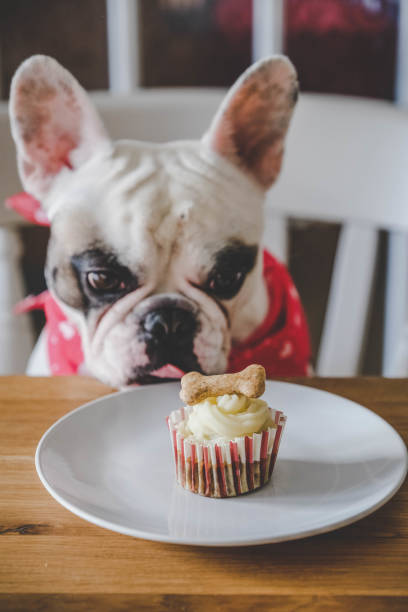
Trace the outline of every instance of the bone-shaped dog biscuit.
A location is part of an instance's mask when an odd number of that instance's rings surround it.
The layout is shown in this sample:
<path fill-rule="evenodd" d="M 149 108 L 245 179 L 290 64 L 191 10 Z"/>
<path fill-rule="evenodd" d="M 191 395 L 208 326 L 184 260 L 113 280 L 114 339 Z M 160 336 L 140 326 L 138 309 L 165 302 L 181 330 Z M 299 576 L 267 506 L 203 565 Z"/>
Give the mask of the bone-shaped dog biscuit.
<path fill-rule="evenodd" d="M 181 380 L 181 388 L 180 397 L 182 401 L 189 405 L 193 405 L 209 397 L 235 393 L 244 395 L 248 397 L 255 398 L 261 396 L 265 390 L 265 380 L 266 376 L 264 366 L 254 364 L 237 373 L 207 376 L 201 374 L 197 372 L 191 372 L 183 376 Z"/>

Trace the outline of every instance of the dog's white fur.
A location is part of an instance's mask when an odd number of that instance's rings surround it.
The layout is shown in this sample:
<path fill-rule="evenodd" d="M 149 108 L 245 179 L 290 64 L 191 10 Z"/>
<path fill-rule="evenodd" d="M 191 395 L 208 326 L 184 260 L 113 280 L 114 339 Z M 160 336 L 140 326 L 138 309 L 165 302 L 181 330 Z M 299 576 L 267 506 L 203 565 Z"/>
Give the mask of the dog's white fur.
<path fill-rule="evenodd" d="M 194 339 L 194 352 L 203 371 L 209 373 L 225 372 L 231 344 L 246 339 L 264 319 L 268 307 L 267 294 L 262 275 L 262 257 L 258 255 L 255 267 L 250 271 L 239 293 L 223 304 L 228 316 L 215 300 L 199 288 L 211 266 L 213 255 L 230 240 L 258 246 L 262 236 L 263 213 L 262 206 L 266 189 L 274 182 L 280 168 L 284 139 L 294 103 L 293 92 L 296 87 L 296 74 L 289 61 L 282 57 L 269 58 L 247 71 L 230 91 L 208 131 L 201 141 L 183 141 L 157 145 L 131 141 L 111 143 L 88 96 L 73 77 L 53 59 L 37 55 L 22 64 L 12 82 L 10 101 L 12 133 L 16 143 L 20 175 L 25 189 L 40 200 L 52 223 L 52 237 L 47 267 L 67 268 L 70 256 L 86 251 L 92 244 L 104 244 L 120 256 L 120 262 L 141 278 L 140 286 L 114 303 L 85 316 L 81 308 L 70 305 L 50 283 L 56 300 L 80 331 L 87 366 L 94 375 L 113 385 L 122 386 L 131 380 L 134 366 L 149 365 L 144 342 L 137 338 L 137 319 L 164 296 L 183 299 L 194 308 L 200 329 Z M 75 292 L 74 280 L 67 273 L 63 281 L 64 296 Z"/>

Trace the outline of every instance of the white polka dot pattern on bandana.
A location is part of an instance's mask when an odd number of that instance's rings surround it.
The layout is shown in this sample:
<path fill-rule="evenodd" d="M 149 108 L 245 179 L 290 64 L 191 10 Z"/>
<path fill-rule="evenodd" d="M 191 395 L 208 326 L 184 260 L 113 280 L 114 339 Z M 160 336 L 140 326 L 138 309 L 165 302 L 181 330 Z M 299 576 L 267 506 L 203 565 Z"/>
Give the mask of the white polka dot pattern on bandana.
<path fill-rule="evenodd" d="M 283 346 L 279 354 L 279 358 L 283 359 L 287 358 L 291 356 L 293 352 L 293 346 L 291 342 L 290 341 L 286 341 L 283 345 Z"/>
<path fill-rule="evenodd" d="M 69 323 L 65 321 L 61 321 L 58 325 L 61 334 L 65 340 L 69 340 L 73 338 L 75 336 L 76 332 L 75 328 Z"/>

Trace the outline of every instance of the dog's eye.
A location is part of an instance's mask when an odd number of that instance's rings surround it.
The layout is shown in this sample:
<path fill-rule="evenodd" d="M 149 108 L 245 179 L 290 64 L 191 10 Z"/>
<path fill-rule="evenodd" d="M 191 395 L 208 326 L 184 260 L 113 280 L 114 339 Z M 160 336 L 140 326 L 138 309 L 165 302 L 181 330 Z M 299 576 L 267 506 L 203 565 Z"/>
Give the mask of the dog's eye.
<path fill-rule="evenodd" d="M 88 284 L 91 289 L 98 292 L 110 292 L 122 290 L 126 289 L 126 285 L 121 277 L 113 272 L 104 270 L 106 271 L 91 271 L 87 273 L 86 278 Z"/>
<path fill-rule="evenodd" d="M 245 272 L 241 270 L 231 271 L 233 270 L 215 271 L 209 278 L 207 282 L 207 290 L 220 299 L 229 299 L 236 295 L 241 287 L 245 278 Z"/>

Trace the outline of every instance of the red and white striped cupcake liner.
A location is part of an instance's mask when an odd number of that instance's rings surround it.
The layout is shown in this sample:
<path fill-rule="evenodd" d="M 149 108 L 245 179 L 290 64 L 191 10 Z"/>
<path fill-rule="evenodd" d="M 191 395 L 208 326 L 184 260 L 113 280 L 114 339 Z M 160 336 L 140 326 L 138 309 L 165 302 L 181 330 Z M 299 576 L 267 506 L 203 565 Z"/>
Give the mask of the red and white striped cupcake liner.
<path fill-rule="evenodd" d="M 174 452 L 176 475 L 178 483 L 186 489 L 208 497 L 230 497 L 240 495 L 258 489 L 269 481 L 275 464 L 283 431 L 286 421 L 286 417 L 282 412 L 269 408 L 275 427 L 271 427 L 263 432 L 234 438 L 230 441 L 210 441 L 203 443 L 189 439 L 185 439 L 178 431 L 179 424 L 188 419 L 189 414 L 193 411 L 193 407 L 184 407 L 171 413 L 167 420 Z"/>

